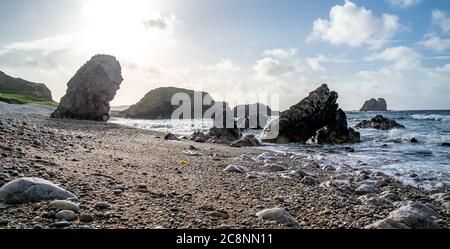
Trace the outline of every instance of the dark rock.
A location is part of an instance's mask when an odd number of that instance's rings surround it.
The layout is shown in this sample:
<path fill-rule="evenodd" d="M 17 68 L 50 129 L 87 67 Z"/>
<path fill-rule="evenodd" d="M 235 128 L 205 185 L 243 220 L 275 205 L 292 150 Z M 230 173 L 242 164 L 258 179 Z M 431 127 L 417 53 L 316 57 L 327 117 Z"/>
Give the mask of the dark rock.
<path fill-rule="evenodd" d="M 338 108 L 337 100 L 338 96 L 337 92 L 331 91 L 325 84 L 320 87 L 311 93 L 303 100 L 286 111 L 282 112 L 279 119 L 273 121 L 264 129 L 262 137 L 262 142 L 283 143 L 289 143 L 293 142 L 304 143 L 310 139 L 315 137 L 315 141 L 320 144 L 327 143 L 349 143 L 360 142 L 359 133 L 347 128 L 347 118 L 344 112 Z"/>
<path fill-rule="evenodd" d="M 369 121 L 370 120 L 364 120 L 356 125 L 355 127 L 358 129 L 365 129 L 369 128 L 382 130 L 397 129 L 402 129 L 406 128 L 402 125 L 393 120 L 386 118 L 381 115 L 377 115 Z"/>
<path fill-rule="evenodd" d="M 48 101 L 52 101 L 52 96 L 51 91 L 47 88 L 45 84 L 39 83 L 35 83 L 24 80 L 19 78 L 15 78 L 11 77 L 0 71 L 0 93 L 19 94 L 24 95 L 30 98 L 33 98 L 39 100 Z M 19 102 L 20 103 L 10 103 L 13 104 L 24 104 Z"/>
<path fill-rule="evenodd" d="M 176 135 L 171 133 L 167 133 L 164 137 L 165 140 L 181 140 Z"/>
<path fill-rule="evenodd" d="M 387 111 L 387 104 L 385 100 L 386 99 L 380 98 L 377 100 L 373 98 L 364 103 L 363 107 L 359 110 L 363 112 L 372 111 Z"/>
<path fill-rule="evenodd" d="M 419 141 L 415 138 L 413 138 L 409 141 L 412 143 L 419 143 Z"/>
<path fill-rule="evenodd" d="M 252 134 L 248 135 L 247 135 L 244 137 L 231 143 L 231 146 L 234 147 L 248 147 L 257 146 L 261 145 L 257 138 Z"/>
<path fill-rule="evenodd" d="M 442 143 L 441 146 L 446 147 L 450 147 L 450 143 Z"/>
<path fill-rule="evenodd" d="M 62 98 L 57 110 L 50 116 L 53 118 L 63 118 L 89 120 L 100 121 L 105 121 L 109 120 L 110 101 L 113 99 L 123 80 L 121 73 L 121 67 L 116 58 L 108 55 L 96 55 L 78 70 L 74 77 L 68 83 L 68 88 L 65 96 Z"/>
<path fill-rule="evenodd" d="M 78 217 L 78 215 L 74 212 L 70 210 L 63 210 L 56 213 L 55 218 L 59 220 L 73 221 L 77 219 Z"/>
<path fill-rule="evenodd" d="M 242 135 L 240 130 L 237 126 L 236 122 L 234 119 L 232 114 L 229 109 L 225 107 L 221 114 L 215 116 L 214 121 L 214 125 L 209 131 L 207 135 L 210 137 L 210 141 L 218 143 L 231 144 L 232 142 L 240 139 Z"/>
<path fill-rule="evenodd" d="M 130 118 L 151 119 L 171 119 L 174 111 L 181 107 L 178 105 L 172 105 L 172 99 L 175 94 L 182 94 L 186 99 L 181 100 L 185 105 L 188 100 L 191 104 L 190 107 L 190 116 L 175 117 L 178 118 L 188 119 L 195 118 L 202 118 L 206 111 L 214 105 L 215 103 L 211 96 L 205 92 L 196 92 L 196 91 L 172 87 L 163 87 L 152 90 L 148 93 L 137 103 L 121 113 L 123 115 Z M 201 111 L 196 115 L 194 106 L 196 101 L 196 96 L 198 96 L 198 100 L 201 100 L 203 104 Z M 206 99 L 212 100 L 211 102 L 205 105 Z M 183 115 L 188 115 L 188 113 L 183 113 Z"/>
<path fill-rule="evenodd" d="M 195 132 L 187 138 L 190 140 L 192 140 L 198 143 L 203 143 L 207 142 L 210 138 L 209 136 L 200 131 L 195 131 Z"/>
<path fill-rule="evenodd" d="M 94 207 L 96 209 L 102 210 L 106 209 L 110 208 L 109 207 L 108 203 L 104 202 L 99 202 L 95 204 Z"/>
<path fill-rule="evenodd" d="M 92 215 L 88 214 L 81 214 L 79 218 L 80 221 L 86 223 L 88 223 L 93 222 L 94 218 Z"/>
<path fill-rule="evenodd" d="M 318 185 L 319 183 L 316 178 L 315 178 L 311 176 L 306 176 L 301 180 L 301 184 L 302 182 L 303 184 L 311 186 Z"/>

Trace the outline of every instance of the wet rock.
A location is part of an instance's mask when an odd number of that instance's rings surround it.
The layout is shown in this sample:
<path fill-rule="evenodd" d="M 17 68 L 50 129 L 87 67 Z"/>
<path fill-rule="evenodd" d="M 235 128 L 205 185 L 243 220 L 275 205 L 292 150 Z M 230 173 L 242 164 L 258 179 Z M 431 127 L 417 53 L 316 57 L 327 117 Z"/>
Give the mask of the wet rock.
<path fill-rule="evenodd" d="M 56 213 L 55 218 L 59 220 L 72 221 L 76 220 L 78 217 L 78 215 L 74 212 L 70 210 L 63 210 Z"/>
<path fill-rule="evenodd" d="M 274 221 L 280 224 L 287 224 L 291 226 L 298 227 L 300 226 L 297 220 L 286 211 L 285 209 L 281 208 L 274 208 L 270 209 L 266 209 L 256 213 L 256 216 L 260 218 L 265 220 Z"/>
<path fill-rule="evenodd" d="M 335 92 L 329 90 L 325 84 L 312 92 L 307 97 L 297 104 L 293 106 L 288 110 L 280 114 L 280 118 L 271 122 L 263 131 L 262 138 L 262 142 L 283 143 L 293 143 L 291 142 L 305 143 L 310 139 L 315 137 L 316 142 L 320 144 L 325 143 L 348 143 L 359 142 L 359 133 L 347 128 L 347 118 L 344 112 L 338 108 L 337 99 L 339 95 Z"/>
<path fill-rule="evenodd" d="M 232 165 L 229 165 L 222 171 L 226 172 L 243 173 L 245 173 L 247 171 L 246 167 L 240 165 L 234 164 L 230 164 Z"/>
<path fill-rule="evenodd" d="M 450 147 L 450 143 L 444 142 L 446 143 L 442 143 L 441 146 L 446 147 Z"/>
<path fill-rule="evenodd" d="M 319 184 L 318 180 L 315 178 L 311 176 L 305 176 L 301 181 L 301 183 L 306 184 L 304 185 L 314 186 Z"/>
<path fill-rule="evenodd" d="M 176 141 L 180 140 L 175 134 L 171 133 L 167 133 L 164 137 L 165 140 L 176 140 Z"/>
<path fill-rule="evenodd" d="M 376 193 L 377 191 L 378 190 L 374 187 L 370 185 L 366 184 L 361 184 L 355 191 L 356 193 L 361 195 L 365 194 Z"/>
<path fill-rule="evenodd" d="M 370 120 L 364 120 L 356 125 L 355 127 L 358 129 L 367 129 L 369 128 L 381 130 L 399 129 L 403 129 L 406 128 L 402 125 L 393 120 L 386 118 L 381 115 L 377 115 L 369 121 Z"/>
<path fill-rule="evenodd" d="M 438 215 L 430 206 L 417 202 L 409 202 L 409 203 L 393 211 L 389 214 L 387 218 L 378 221 L 366 227 L 370 229 L 432 229 L 441 228 L 433 221 L 433 217 L 437 217 Z"/>
<path fill-rule="evenodd" d="M 33 203 L 48 200 L 62 200 L 70 198 L 75 197 L 73 194 L 62 188 L 46 180 L 38 178 L 20 178 L 3 185 L 0 189 L 0 203 L 11 204 Z"/>
<path fill-rule="evenodd" d="M 259 146 L 260 144 L 260 143 L 257 138 L 256 138 L 254 134 L 249 134 L 251 135 L 247 135 L 244 137 L 231 143 L 231 146 L 234 147 L 246 147 Z"/>
<path fill-rule="evenodd" d="M 207 142 L 210 138 L 211 137 L 207 135 L 200 131 L 197 131 L 188 137 L 189 140 L 192 140 L 198 143 L 203 143 Z"/>
<path fill-rule="evenodd" d="M 410 143 L 416 144 L 414 143 L 419 143 L 419 142 L 416 138 L 412 138 L 410 141 Z"/>
<path fill-rule="evenodd" d="M 113 99 L 123 80 L 121 73 L 121 66 L 115 57 L 107 55 L 95 55 L 92 59 L 82 66 L 68 83 L 68 88 L 66 94 L 61 100 L 57 109 L 51 116 L 53 118 L 63 118 L 89 120 L 100 121 L 105 121 L 109 120 L 110 101 Z"/>
<path fill-rule="evenodd" d="M 64 200 L 56 200 L 51 202 L 50 202 L 48 206 L 48 209 L 57 211 L 64 210 L 70 210 L 74 212 L 78 213 L 80 210 L 78 205 L 70 201 Z"/>

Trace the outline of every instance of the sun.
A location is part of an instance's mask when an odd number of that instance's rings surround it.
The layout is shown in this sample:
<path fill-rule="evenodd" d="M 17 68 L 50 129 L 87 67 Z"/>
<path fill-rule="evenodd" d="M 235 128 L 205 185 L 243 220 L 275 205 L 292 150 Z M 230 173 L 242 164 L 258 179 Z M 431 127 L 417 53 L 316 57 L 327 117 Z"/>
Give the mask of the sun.
<path fill-rule="evenodd" d="M 89 0 L 83 6 L 83 17 L 86 22 L 86 26 L 83 31 L 82 45 L 85 49 L 94 53 L 107 53 L 135 61 L 140 59 L 148 53 L 155 53 L 161 50 L 173 41 L 171 38 L 172 33 L 171 24 L 177 20 L 173 17 L 165 17 L 159 11 L 161 8 L 161 2 L 155 1 L 136 0 L 132 1 L 120 0 Z M 162 23 L 161 25 L 153 27 L 148 26 L 149 20 L 153 23 Z"/>

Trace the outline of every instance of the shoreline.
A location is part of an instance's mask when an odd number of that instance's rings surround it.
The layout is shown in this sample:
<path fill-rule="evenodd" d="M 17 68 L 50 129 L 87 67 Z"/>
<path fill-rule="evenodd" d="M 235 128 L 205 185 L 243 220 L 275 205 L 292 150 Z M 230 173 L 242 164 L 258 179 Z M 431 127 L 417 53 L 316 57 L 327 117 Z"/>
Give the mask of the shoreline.
<path fill-rule="evenodd" d="M 272 152 L 258 148 L 234 148 L 217 144 L 201 144 L 186 140 L 176 141 L 164 141 L 164 133 L 107 123 L 71 120 L 58 120 L 40 117 L 4 115 L 0 117 L 1 165 L 0 171 L 9 177 L 0 181 L 0 185 L 20 177 L 39 177 L 55 183 L 76 195 L 82 214 L 89 214 L 94 218 L 93 222 L 73 221 L 68 228 L 256 228 L 290 228 L 292 225 L 263 220 L 255 215 L 262 210 L 279 207 L 287 210 L 298 222 L 300 228 L 363 228 L 385 218 L 406 201 L 429 202 L 440 216 L 433 221 L 443 228 L 450 228 L 450 213 L 448 203 L 432 199 L 430 193 L 401 183 L 377 171 L 358 170 L 339 165 L 323 165 L 310 159 Z M 53 228 L 56 220 L 46 218 L 48 202 L 9 206 L 0 212 L 0 219 L 9 221 L 0 228 L 32 228 L 38 224 L 45 228 Z M 223 172 L 230 163 L 247 168 L 245 173 Z M 363 184 L 375 186 L 375 192 L 362 194 L 355 190 Z M 100 202 L 106 202 L 109 208 L 98 211 L 94 206 Z M 383 197 L 394 193 L 400 200 L 395 201 Z M 292 172 L 306 172 L 311 178 L 300 176 Z M 375 203 L 383 198 L 383 202 Z M 285 170 L 278 171 L 277 167 Z"/>

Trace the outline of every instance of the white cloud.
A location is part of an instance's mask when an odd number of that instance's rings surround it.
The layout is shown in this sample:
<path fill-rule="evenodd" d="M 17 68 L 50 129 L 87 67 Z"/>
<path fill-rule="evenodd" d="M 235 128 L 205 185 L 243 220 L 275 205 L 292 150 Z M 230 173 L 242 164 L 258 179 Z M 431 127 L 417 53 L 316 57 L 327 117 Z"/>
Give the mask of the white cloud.
<path fill-rule="evenodd" d="M 408 7 L 421 3 L 422 0 L 386 0 L 389 4 L 400 7 L 404 8 Z"/>
<path fill-rule="evenodd" d="M 420 66 L 421 62 L 421 55 L 414 50 L 408 47 L 403 46 L 394 47 L 388 48 L 378 53 L 375 53 L 369 56 L 367 60 L 370 61 L 378 60 L 382 60 L 393 63 L 393 67 L 398 70 L 411 70 L 416 68 Z"/>
<path fill-rule="evenodd" d="M 430 50 L 438 52 L 442 52 L 447 50 L 450 49 L 450 39 L 443 39 L 438 36 L 434 34 L 427 34 L 424 38 L 424 40 L 418 43 L 420 44 L 426 48 Z"/>
<path fill-rule="evenodd" d="M 379 48 L 390 40 L 401 27 L 398 17 L 394 15 L 384 14 L 380 17 L 375 16 L 370 9 L 368 10 L 363 7 L 359 7 L 351 1 L 346 0 L 344 5 L 335 5 L 330 11 L 329 15 L 330 19 L 326 20 L 320 18 L 313 22 L 313 32 L 307 37 L 307 42 L 318 40 L 325 41 L 335 45 L 347 45 L 353 47 L 358 47 L 366 44 L 372 48 Z"/>
<path fill-rule="evenodd" d="M 450 18 L 447 14 L 447 13 L 441 10 L 435 9 L 437 10 L 433 10 L 432 15 L 432 23 L 440 27 L 443 32 L 446 33 L 450 32 Z"/>
<path fill-rule="evenodd" d="M 276 49 L 266 50 L 263 52 L 263 56 L 269 56 L 281 58 L 288 58 L 296 55 L 298 51 L 297 49 L 293 48 L 286 49 L 274 48 Z"/>
<path fill-rule="evenodd" d="M 271 80 L 278 77 L 285 75 L 291 72 L 292 72 L 292 66 L 283 65 L 277 60 L 270 57 L 265 57 L 255 62 L 257 63 L 253 66 L 253 68 L 255 72 L 255 76 L 257 79 L 264 80 Z"/>

